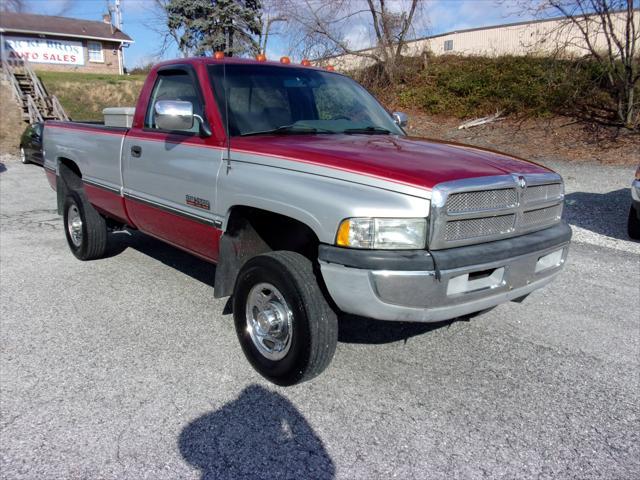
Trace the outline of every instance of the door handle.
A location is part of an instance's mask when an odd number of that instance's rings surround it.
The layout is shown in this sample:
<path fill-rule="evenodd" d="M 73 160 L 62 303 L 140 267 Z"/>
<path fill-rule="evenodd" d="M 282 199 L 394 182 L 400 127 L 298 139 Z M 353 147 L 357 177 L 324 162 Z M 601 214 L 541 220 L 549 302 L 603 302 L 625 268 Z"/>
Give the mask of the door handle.
<path fill-rule="evenodd" d="M 135 145 L 131 147 L 131 155 L 134 157 L 140 157 L 142 153 L 142 149 L 141 146 L 139 146 Z"/>

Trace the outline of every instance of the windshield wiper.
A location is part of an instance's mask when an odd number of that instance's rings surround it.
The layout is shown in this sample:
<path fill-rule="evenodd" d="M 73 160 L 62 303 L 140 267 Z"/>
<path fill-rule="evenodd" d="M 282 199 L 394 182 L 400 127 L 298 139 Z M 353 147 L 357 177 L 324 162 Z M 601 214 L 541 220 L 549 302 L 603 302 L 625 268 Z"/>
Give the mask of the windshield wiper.
<path fill-rule="evenodd" d="M 381 127 L 373 126 L 368 126 L 366 127 L 345 129 L 342 133 L 349 134 L 390 134 L 393 133 L 389 130 Z"/>
<path fill-rule="evenodd" d="M 265 134 L 286 134 L 291 133 L 295 134 L 318 133 L 337 133 L 331 130 L 319 128 L 308 126 L 301 126 L 293 124 L 294 125 L 289 125 L 281 126 L 277 128 L 271 130 L 251 132 L 241 134 L 240 136 L 267 135 Z"/>

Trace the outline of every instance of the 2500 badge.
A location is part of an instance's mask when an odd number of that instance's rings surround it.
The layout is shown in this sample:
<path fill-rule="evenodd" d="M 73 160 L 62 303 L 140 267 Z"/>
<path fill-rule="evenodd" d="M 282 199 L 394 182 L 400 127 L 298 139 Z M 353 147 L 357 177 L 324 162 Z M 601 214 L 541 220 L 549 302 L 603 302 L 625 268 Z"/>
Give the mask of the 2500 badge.
<path fill-rule="evenodd" d="M 209 200 L 204 199 L 191 195 L 186 195 L 186 201 L 187 205 L 193 206 L 197 208 L 205 209 L 206 210 L 210 210 L 210 204 Z"/>

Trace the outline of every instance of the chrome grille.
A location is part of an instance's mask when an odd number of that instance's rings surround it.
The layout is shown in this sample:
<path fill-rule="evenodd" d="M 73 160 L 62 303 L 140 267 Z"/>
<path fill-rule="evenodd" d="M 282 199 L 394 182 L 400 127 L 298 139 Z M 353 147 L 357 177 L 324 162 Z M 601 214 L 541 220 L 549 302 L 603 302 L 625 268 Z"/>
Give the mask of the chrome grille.
<path fill-rule="evenodd" d="M 475 178 L 442 183 L 434 187 L 432 194 L 430 219 L 429 248 L 435 250 L 507 238 L 548 227 L 559 222 L 562 213 L 563 189 L 561 177 L 554 173 L 538 173 L 540 174 L 505 175 Z"/>
<path fill-rule="evenodd" d="M 558 183 L 554 183 L 552 184 L 532 186 L 525 189 L 522 196 L 524 202 L 528 203 L 535 202 L 544 201 L 557 198 L 562 194 L 562 185 Z"/>
<path fill-rule="evenodd" d="M 562 210 L 562 205 L 558 204 L 550 207 L 527 211 L 522 214 L 520 221 L 520 225 L 524 228 L 547 226 L 556 223 L 561 218 Z"/>
<path fill-rule="evenodd" d="M 446 225 L 446 234 L 445 232 L 446 241 L 454 241 L 464 239 L 479 238 L 502 234 L 513 230 L 516 218 L 515 214 L 499 216 L 450 221 Z"/>
<path fill-rule="evenodd" d="M 499 189 L 458 193 L 454 193 L 448 197 L 446 205 L 447 213 L 463 213 L 472 211 L 491 210 L 506 208 L 515 206 L 517 201 L 517 194 L 514 188 L 508 189 Z"/>

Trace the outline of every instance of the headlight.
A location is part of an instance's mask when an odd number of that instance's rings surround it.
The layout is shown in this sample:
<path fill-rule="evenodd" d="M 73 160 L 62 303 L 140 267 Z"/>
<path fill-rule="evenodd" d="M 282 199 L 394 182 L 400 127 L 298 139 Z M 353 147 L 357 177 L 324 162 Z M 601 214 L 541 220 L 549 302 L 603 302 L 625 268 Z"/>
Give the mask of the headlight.
<path fill-rule="evenodd" d="M 421 249 L 426 247 L 427 220 L 423 218 L 394 219 L 386 218 L 352 218 L 341 221 L 336 238 L 336 245 L 344 247 L 367 249 Z"/>

